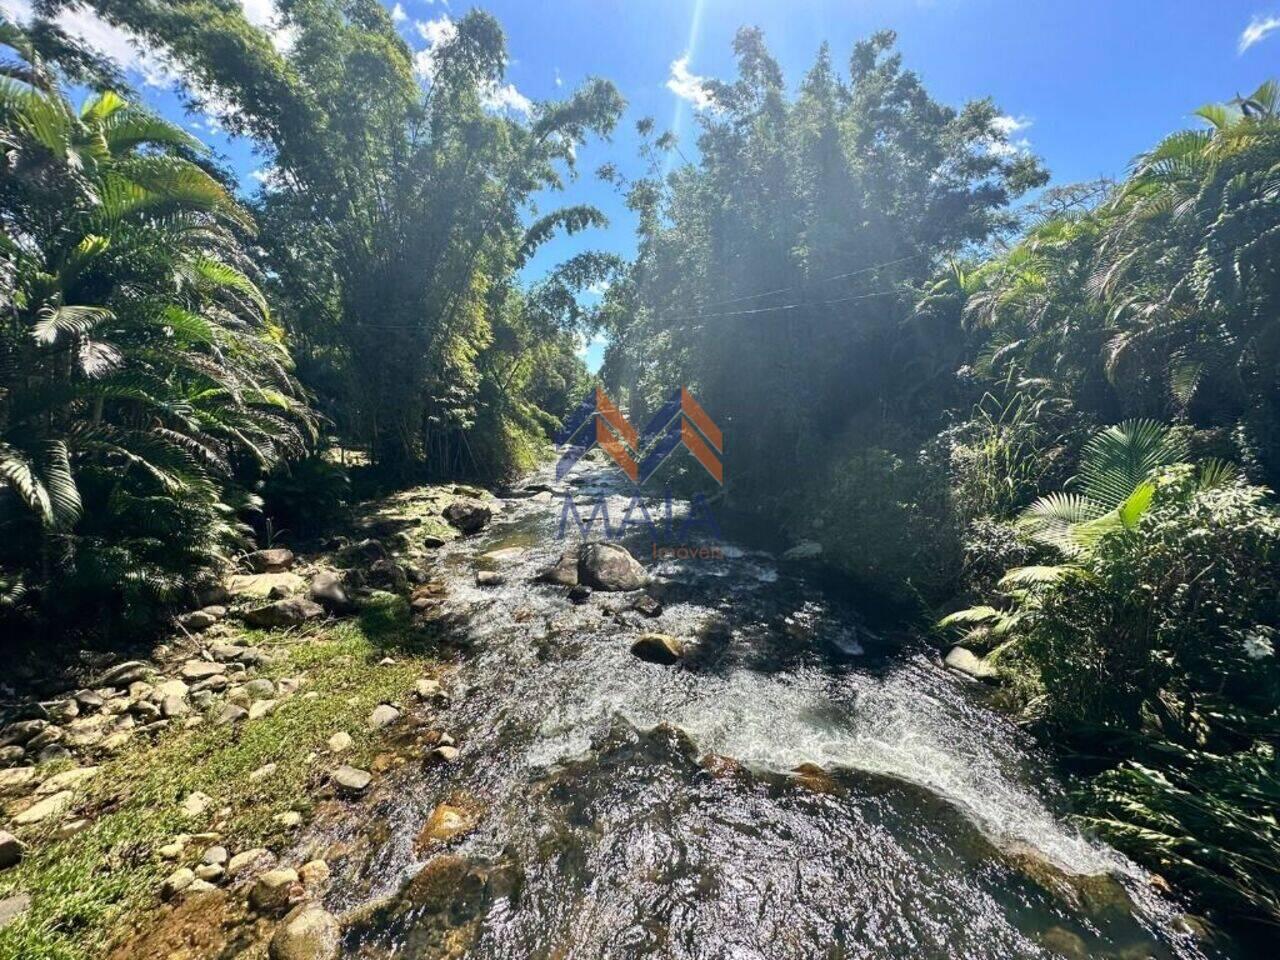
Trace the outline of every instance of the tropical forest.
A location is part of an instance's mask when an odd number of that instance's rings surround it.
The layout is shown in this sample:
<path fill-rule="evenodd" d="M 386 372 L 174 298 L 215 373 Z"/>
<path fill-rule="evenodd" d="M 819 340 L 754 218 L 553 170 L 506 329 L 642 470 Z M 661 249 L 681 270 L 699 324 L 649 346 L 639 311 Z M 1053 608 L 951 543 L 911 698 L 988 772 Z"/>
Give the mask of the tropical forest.
<path fill-rule="evenodd" d="M 423 960 L 472 958 L 1233 960 L 1274 956 L 1280 932 L 1280 65 L 1280 16 L 1248 4 L 865 0 L 565 0 L 464 5 L 454 0 L 0 0 L 0 960 Z"/>

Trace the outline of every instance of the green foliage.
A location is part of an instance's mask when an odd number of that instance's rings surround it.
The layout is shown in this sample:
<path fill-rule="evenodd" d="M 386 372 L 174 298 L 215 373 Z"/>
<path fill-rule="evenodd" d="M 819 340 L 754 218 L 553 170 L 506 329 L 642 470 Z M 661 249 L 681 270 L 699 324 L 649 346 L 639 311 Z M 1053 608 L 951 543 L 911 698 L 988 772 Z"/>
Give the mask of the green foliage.
<path fill-rule="evenodd" d="M 10 25 L 6 37 L 33 58 L 24 77 L 0 79 L 0 134 L 6 171 L 0 179 L 0 311 L 0 527 L 4 533 L 0 556 L 9 582 L 59 594 L 44 610 L 68 617 L 89 609 L 102 618 L 143 615 L 149 605 L 175 600 L 189 578 L 216 564 L 244 541 L 236 513 L 254 502 L 231 482 L 234 471 L 265 469 L 303 448 L 312 434 L 310 415 L 298 398 L 286 349 L 261 294 L 245 272 L 243 236 L 251 221 L 220 183 L 189 157 L 203 148 L 184 132 L 110 92 L 91 96 L 77 112 L 59 91 L 48 67 Z"/>

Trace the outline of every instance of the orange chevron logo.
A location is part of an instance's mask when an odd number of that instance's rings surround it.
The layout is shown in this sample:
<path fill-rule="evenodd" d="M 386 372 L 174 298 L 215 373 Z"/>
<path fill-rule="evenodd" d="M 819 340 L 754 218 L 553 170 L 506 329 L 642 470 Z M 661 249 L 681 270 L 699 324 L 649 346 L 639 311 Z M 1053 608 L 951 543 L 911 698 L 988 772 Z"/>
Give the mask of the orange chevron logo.
<path fill-rule="evenodd" d="M 603 449 L 632 481 L 638 484 L 647 481 L 679 446 L 684 446 L 717 483 L 723 484 L 723 434 L 687 388 L 681 387 L 672 394 L 654 416 L 642 434 L 637 431 L 601 388 L 593 390 L 566 421 L 556 440 L 557 446 L 565 448 L 557 465 L 557 477 L 562 480 L 586 453 L 596 445 Z M 593 430 L 584 429 L 594 420 Z"/>

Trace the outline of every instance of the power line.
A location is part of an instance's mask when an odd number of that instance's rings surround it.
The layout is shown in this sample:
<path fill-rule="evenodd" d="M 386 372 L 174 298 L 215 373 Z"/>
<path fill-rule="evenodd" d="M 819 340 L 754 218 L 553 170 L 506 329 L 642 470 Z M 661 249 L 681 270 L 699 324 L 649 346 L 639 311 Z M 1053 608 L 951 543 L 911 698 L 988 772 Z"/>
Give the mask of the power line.
<path fill-rule="evenodd" d="M 828 306 L 848 302 L 895 294 L 900 292 L 898 288 L 878 291 L 821 301 L 810 301 L 728 312 L 690 315 L 668 319 L 667 323 L 677 323 L 696 320 L 719 319 L 786 311 L 812 307 Z"/>
<path fill-rule="evenodd" d="M 860 275 L 928 256 L 926 252 L 919 252 L 914 254 L 814 281 L 810 281 L 810 285 L 817 285 L 836 281 Z M 806 284 L 794 284 L 789 286 L 720 301 L 713 301 L 703 305 L 703 309 L 729 305 L 798 289 Z"/>

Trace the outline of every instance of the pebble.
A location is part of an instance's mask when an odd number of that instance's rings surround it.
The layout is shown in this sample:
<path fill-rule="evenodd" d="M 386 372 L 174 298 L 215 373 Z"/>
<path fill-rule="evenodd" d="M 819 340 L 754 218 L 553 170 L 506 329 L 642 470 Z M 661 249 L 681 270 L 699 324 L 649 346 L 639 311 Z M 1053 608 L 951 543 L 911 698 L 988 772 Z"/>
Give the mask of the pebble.
<path fill-rule="evenodd" d="M 279 766 L 275 763 L 269 763 L 250 773 L 248 777 L 250 782 L 259 782 L 273 776 L 276 772 Z"/>
<path fill-rule="evenodd" d="M 350 735 L 343 731 L 339 731 L 331 736 L 327 741 L 327 745 L 330 752 L 335 754 L 343 752 L 350 749 L 353 745 L 353 741 Z"/>
<path fill-rule="evenodd" d="M 202 858 L 202 863 L 206 865 L 212 865 L 223 866 L 228 862 L 229 856 L 228 851 L 225 846 L 217 845 L 207 848 L 204 852 Z"/>
<path fill-rule="evenodd" d="M 456 761 L 459 755 L 459 751 L 456 747 L 445 745 L 434 747 L 434 749 L 429 753 L 429 759 L 440 762 L 449 763 Z"/>

